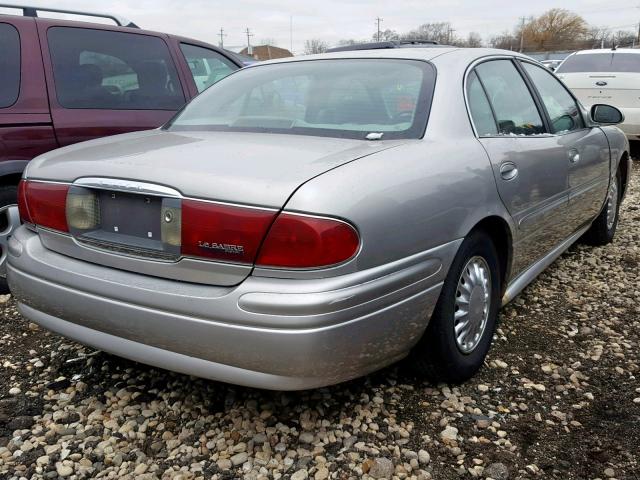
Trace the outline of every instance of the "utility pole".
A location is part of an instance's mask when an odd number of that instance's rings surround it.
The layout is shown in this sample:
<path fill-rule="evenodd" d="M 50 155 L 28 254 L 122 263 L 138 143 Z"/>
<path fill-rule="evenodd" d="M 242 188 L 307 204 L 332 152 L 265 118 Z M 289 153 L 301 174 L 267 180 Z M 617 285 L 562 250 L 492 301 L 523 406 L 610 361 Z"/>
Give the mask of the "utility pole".
<path fill-rule="evenodd" d="M 293 55 L 293 18 L 294 17 L 290 16 L 290 51 Z"/>
<path fill-rule="evenodd" d="M 247 53 L 250 57 L 253 54 L 252 49 L 252 47 L 250 41 L 250 37 L 254 36 L 252 35 L 254 34 L 250 33 L 250 29 L 248 27 L 245 32 L 247 37 Z"/>
<path fill-rule="evenodd" d="M 381 31 L 380 26 L 382 21 L 383 23 L 383 19 L 379 17 L 376 17 L 377 27 L 377 42 L 380 42 L 381 35 Z"/>
<path fill-rule="evenodd" d="M 640 43 L 640 23 L 639 21 L 638 28 L 638 32 L 637 39 L 639 45 Z"/>
<path fill-rule="evenodd" d="M 220 30 L 220 33 L 218 34 L 220 38 L 220 40 L 219 44 L 220 48 L 224 48 L 224 42 L 223 38 L 227 36 L 228 35 L 224 34 L 224 30 L 222 27 Z"/>
<path fill-rule="evenodd" d="M 521 28 L 520 43 L 520 47 L 519 51 L 522 52 L 523 52 L 524 46 L 524 33 L 525 21 L 526 21 L 525 17 L 521 17 Z"/>
<path fill-rule="evenodd" d="M 456 30 L 452 28 L 450 25 L 447 29 L 447 44 L 451 44 L 452 38 L 453 38 L 453 34 Z"/>

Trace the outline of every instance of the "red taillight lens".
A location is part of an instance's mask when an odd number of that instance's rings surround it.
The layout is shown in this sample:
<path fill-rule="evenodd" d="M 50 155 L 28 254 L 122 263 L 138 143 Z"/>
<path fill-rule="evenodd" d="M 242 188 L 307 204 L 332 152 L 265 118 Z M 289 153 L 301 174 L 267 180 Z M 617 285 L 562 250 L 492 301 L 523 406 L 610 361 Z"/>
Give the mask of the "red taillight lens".
<path fill-rule="evenodd" d="M 27 181 L 21 180 L 18 185 L 18 206 L 19 214 L 20 218 L 23 223 L 34 223 L 28 211 L 26 193 L 26 189 Z"/>
<path fill-rule="evenodd" d="M 333 265 L 344 262 L 352 257 L 357 253 L 359 246 L 359 235 L 352 226 L 339 220 L 286 213 L 282 213 L 277 217 L 266 238 L 261 249 L 256 263 L 261 266 L 292 268 L 315 268 Z"/>
<path fill-rule="evenodd" d="M 181 244 L 181 254 L 186 255 L 205 257 L 220 260 L 247 263 L 253 263 L 260 244 L 268 228 L 277 212 L 272 210 L 248 208 L 208 202 L 184 199 L 182 203 L 181 219 L 182 223 Z"/>
<path fill-rule="evenodd" d="M 66 216 L 66 200 L 69 187 L 66 185 L 42 182 L 26 181 L 22 181 L 19 187 L 18 197 L 19 199 L 19 209 L 22 220 L 40 226 L 64 232 L 68 232 L 68 228 Z"/>

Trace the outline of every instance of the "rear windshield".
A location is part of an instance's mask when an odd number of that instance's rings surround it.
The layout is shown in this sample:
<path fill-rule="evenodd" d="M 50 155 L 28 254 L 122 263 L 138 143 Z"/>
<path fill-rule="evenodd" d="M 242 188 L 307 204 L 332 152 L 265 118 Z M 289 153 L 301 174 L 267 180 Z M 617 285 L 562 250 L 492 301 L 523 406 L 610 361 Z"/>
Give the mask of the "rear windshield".
<path fill-rule="evenodd" d="M 627 72 L 640 73 L 640 54 L 611 52 L 612 53 L 582 54 L 573 55 L 567 58 L 556 71 L 557 74 L 562 73 L 585 72 Z"/>
<path fill-rule="evenodd" d="M 193 100 L 166 128 L 173 130 L 205 130 L 280 133 L 351 138 L 364 138 L 370 134 L 382 139 L 405 138 L 419 138 L 424 134 L 435 78 L 435 69 L 426 62 L 403 60 L 332 59 L 261 65 L 241 70 L 218 82 Z"/>

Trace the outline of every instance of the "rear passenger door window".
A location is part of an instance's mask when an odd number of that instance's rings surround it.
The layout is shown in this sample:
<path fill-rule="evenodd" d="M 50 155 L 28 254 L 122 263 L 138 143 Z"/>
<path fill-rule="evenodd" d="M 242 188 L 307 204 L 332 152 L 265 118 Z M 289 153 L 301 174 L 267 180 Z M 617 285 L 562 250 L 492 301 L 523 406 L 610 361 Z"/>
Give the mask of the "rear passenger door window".
<path fill-rule="evenodd" d="M 20 90 L 20 71 L 21 67 L 20 60 L 20 40 L 18 32 L 12 25 L 5 23 L 0 23 L 0 108 L 6 108 L 11 106 L 17 101 Z"/>
<path fill-rule="evenodd" d="M 48 40 L 57 98 L 62 107 L 70 109 L 154 110 L 177 110 L 186 102 L 174 64 L 165 41 L 157 37 L 104 30 L 61 27 L 53 27 L 48 30 Z"/>
<path fill-rule="evenodd" d="M 472 71 L 467 78 L 467 96 L 469 104 L 469 108 L 476 131 L 479 136 L 485 136 L 496 135 L 498 131 L 496 122 L 490 105 L 483 87 L 478 78 L 477 74 Z"/>
<path fill-rule="evenodd" d="M 542 68 L 527 62 L 522 62 L 523 67 L 531 79 L 539 94 L 548 114 L 551 125 L 552 133 L 565 133 L 584 128 L 584 122 L 577 104 L 575 100 L 561 83 L 550 73 Z"/>
<path fill-rule="evenodd" d="M 478 65 L 475 70 L 483 85 L 496 117 L 499 134 L 504 135 L 534 135 L 546 132 L 542 117 L 530 92 L 524 80 L 510 59 L 488 61 Z"/>
<path fill-rule="evenodd" d="M 199 93 L 239 68 L 236 65 L 222 55 L 213 50 L 189 44 L 181 43 L 180 48 L 184 56 Z"/>

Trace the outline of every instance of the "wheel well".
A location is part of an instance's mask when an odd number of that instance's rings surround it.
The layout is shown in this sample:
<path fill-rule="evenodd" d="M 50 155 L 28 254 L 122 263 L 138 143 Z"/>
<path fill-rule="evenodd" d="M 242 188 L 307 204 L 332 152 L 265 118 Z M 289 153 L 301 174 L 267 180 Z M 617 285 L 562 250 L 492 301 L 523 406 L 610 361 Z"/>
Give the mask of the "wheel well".
<path fill-rule="evenodd" d="M 11 174 L 5 175 L 0 177 L 0 186 L 13 185 L 17 185 L 21 179 L 22 175 L 21 173 L 17 173 L 15 174 Z"/>
<path fill-rule="evenodd" d="M 502 294 L 506 286 L 508 275 L 511 267 L 512 255 L 512 235 L 508 223 L 500 217 L 496 216 L 492 216 L 484 219 L 474 226 L 472 231 L 481 230 L 488 234 L 494 243 L 498 254 L 500 265 L 500 270 L 502 285 Z"/>
<path fill-rule="evenodd" d="M 628 152 L 624 152 L 620 160 L 618 169 L 620 170 L 621 180 L 621 198 L 625 194 L 628 184 L 628 162 L 629 156 Z"/>

